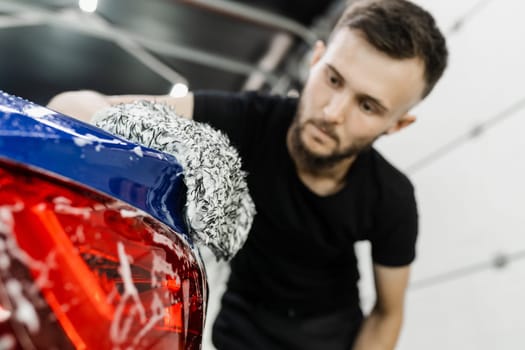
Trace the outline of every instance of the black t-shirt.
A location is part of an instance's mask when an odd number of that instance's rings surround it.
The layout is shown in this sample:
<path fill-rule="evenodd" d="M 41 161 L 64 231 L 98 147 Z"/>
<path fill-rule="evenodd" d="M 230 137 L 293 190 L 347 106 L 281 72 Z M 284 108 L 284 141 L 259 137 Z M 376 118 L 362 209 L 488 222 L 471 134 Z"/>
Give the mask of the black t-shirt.
<path fill-rule="evenodd" d="M 233 94 L 220 92 L 203 91 L 194 93 L 194 120 L 205 122 L 226 133 L 239 152 L 248 175 L 247 181 L 257 212 L 247 242 L 231 262 L 231 274 L 228 287 L 249 299 L 276 310 L 292 311 L 298 314 L 319 313 L 334 310 L 343 306 L 359 307 L 357 284 L 359 277 L 354 247 L 356 241 L 367 240 L 371 241 L 373 262 L 388 266 L 402 266 L 411 263 L 415 256 L 415 245 L 417 234 L 417 211 L 413 187 L 407 177 L 393 167 L 373 148 L 360 154 L 348 172 L 346 186 L 334 195 L 319 196 L 307 188 L 298 177 L 286 146 L 286 134 L 297 108 L 297 99 L 274 96 L 264 96 L 254 92 Z"/>

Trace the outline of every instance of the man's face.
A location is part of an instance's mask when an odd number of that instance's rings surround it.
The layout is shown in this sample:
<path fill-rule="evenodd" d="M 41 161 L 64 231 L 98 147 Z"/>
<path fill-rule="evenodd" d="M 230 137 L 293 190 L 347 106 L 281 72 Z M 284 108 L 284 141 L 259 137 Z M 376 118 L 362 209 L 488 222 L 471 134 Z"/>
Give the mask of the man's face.
<path fill-rule="evenodd" d="M 327 47 L 318 42 L 312 59 L 310 73 L 301 96 L 297 114 L 291 128 L 292 151 L 301 154 L 306 161 L 318 166 L 331 166 L 343 159 L 352 157 L 371 144 L 382 134 L 395 132 L 412 123 L 414 118 L 406 114 L 420 99 L 425 86 L 423 62 L 419 58 L 401 59 L 393 59 L 375 49 L 358 32 L 344 28 L 337 32 Z"/>

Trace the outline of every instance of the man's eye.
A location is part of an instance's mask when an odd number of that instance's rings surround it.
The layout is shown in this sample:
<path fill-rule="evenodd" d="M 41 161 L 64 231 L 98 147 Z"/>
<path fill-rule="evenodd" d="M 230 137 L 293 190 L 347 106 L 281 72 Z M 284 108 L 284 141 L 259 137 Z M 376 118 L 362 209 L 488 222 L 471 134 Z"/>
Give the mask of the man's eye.
<path fill-rule="evenodd" d="M 375 109 L 372 103 L 368 101 L 365 100 L 360 103 L 361 108 L 365 113 L 370 114 L 375 112 Z"/>
<path fill-rule="evenodd" d="M 337 87 L 341 85 L 341 81 L 340 80 L 337 76 L 333 75 L 330 75 L 329 77 L 329 81 L 332 86 L 336 86 Z"/>

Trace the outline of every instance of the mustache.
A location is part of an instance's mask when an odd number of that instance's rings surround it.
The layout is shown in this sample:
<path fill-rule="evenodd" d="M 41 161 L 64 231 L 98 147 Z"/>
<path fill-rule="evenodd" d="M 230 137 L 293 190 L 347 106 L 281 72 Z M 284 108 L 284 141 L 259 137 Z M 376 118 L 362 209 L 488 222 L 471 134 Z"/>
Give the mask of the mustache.
<path fill-rule="evenodd" d="M 311 124 L 322 130 L 323 132 L 333 139 L 338 143 L 339 143 L 339 138 L 335 131 L 335 128 L 333 124 L 324 120 L 318 119 L 310 119 L 306 121 L 305 121 L 303 125 L 303 129 L 306 124 Z"/>

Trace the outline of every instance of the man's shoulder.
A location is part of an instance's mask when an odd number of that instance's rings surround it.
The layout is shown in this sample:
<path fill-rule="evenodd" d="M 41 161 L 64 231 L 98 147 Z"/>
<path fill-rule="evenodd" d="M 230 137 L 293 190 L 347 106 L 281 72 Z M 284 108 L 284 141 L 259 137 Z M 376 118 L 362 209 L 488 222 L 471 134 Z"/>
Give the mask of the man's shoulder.
<path fill-rule="evenodd" d="M 297 98 L 290 97 L 281 95 L 269 94 L 263 92 L 253 91 L 232 92 L 213 90 L 200 90 L 194 92 L 194 114 L 198 120 L 207 116 L 220 114 L 229 115 L 237 115 L 241 117 L 248 116 L 253 119 L 260 117 L 269 122 L 273 117 L 279 119 L 283 116 L 294 116 L 297 108 Z"/>
<path fill-rule="evenodd" d="M 238 101 L 244 101 L 248 103 L 275 105 L 283 104 L 293 106 L 297 105 L 298 98 L 294 97 L 290 97 L 285 95 L 273 94 L 252 90 L 235 92 L 231 91 L 215 90 L 197 90 L 193 92 L 196 100 L 203 101 L 211 99 L 215 100 L 220 99 L 227 101 L 237 100 Z"/>
<path fill-rule="evenodd" d="M 373 165 L 374 174 L 379 186 L 391 196 L 392 195 L 399 197 L 413 196 L 414 191 L 414 187 L 408 176 L 395 166 L 378 151 L 374 148 L 371 148 L 369 155 L 371 161 Z"/>

